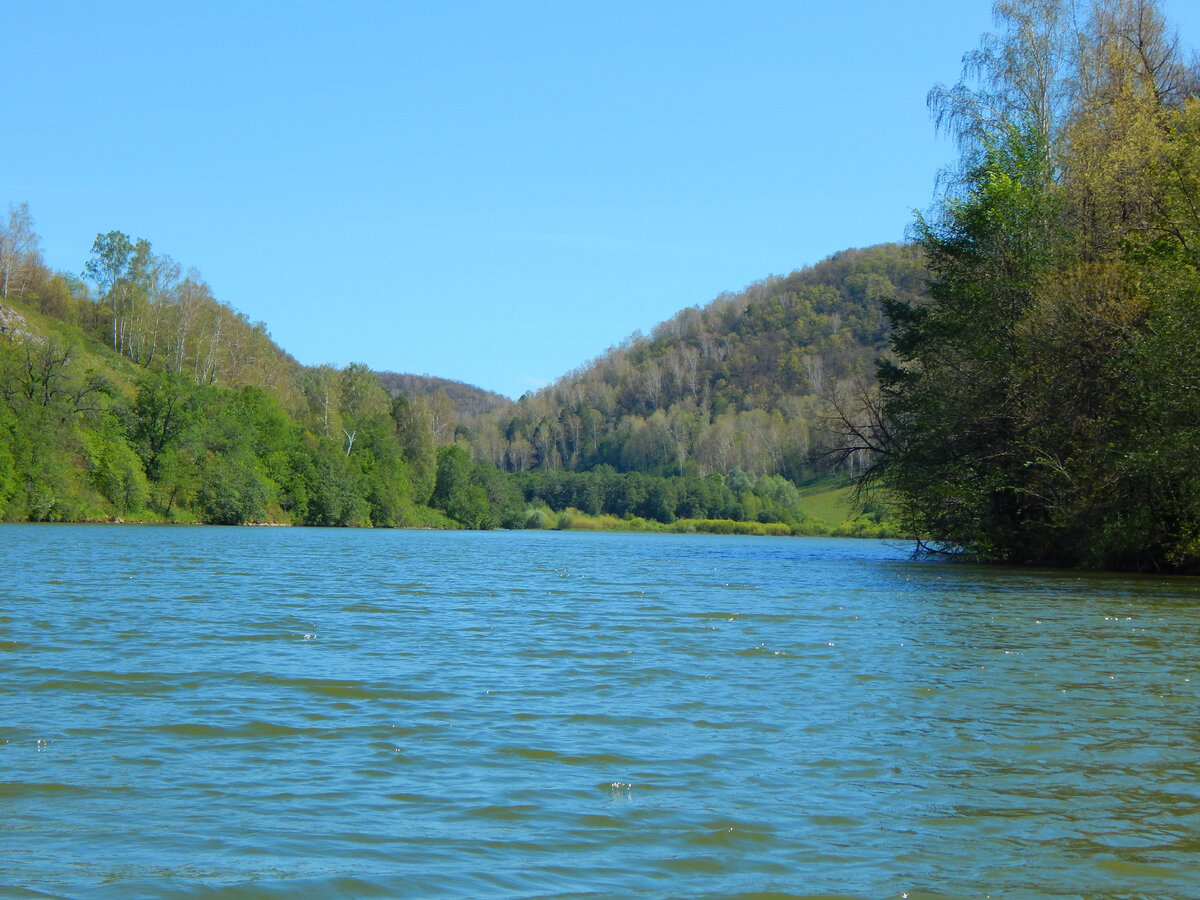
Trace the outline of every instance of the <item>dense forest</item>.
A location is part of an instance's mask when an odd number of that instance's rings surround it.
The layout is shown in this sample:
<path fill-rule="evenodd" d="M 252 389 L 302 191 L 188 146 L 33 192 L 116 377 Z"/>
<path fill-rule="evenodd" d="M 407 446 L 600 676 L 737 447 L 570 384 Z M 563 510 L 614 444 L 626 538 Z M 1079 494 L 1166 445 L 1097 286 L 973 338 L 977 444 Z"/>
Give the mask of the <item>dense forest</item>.
<path fill-rule="evenodd" d="M 884 489 L 913 533 L 923 535 L 930 546 L 1006 562 L 1185 571 L 1200 571 L 1200 359 L 1195 351 L 1200 319 L 1200 68 L 1188 58 L 1152 0 L 1106 0 L 1085 6 L 1042 0 L 996 4 L 998 30 L 967 56 L 963 81 L 930 93 L 936 121 L 958 139 L 962 157 L 940 205 L 916 222 L 916 237 L 932 274 L 929 300 L 886 299 L 894 352 L 879 368 L 880 389 L 844 420 L 846 452 L 869 452 L 868 484 Z"/>
<path fill-rule="evenodd" d="M 440 525 L 453 523 L 429 505 L 436 479 L 436 443 L 428 418 L 385 390 L 376 375 L 363 365 L 303 367 L 275 345 L 262 323 L 253 323 L 215 299 L 199 275 L 154 252 L 150 244 L 115 231 L 98 235 L 80 278 L 46 270 L 28 207 L 20 205 L 0 225 L 0 512 L 8 520 L 69 521 L 123 518 L 146 521 L 196 521 L 231 524 L 254 521 L 333 525 Z"/>
<path fill-rule="evenodd" d="M 475 448 L 476 457 L 511 473 L 543 469 L 583 471 L 606 465 L 618 471 L 701 477 L 738 471 L 802 482 L 823 472 L 819 459 L 834 447 L 835 432 L 826 427 L 833 399 L 853 396 L 864 381 L 872 380 L 875 361 L 888 345 L 882 298 L 915 302 L 924 295 L 926 276 L 920 249 L 910 245 L 885 245 L 845 251 L 784 277 L 771 277 L 736 294 L 723 295 L 705 306 L 688 308 L 657 326 L 649 336 L 637 335 L 548 387 L 517 402 L 464 420 L 460 431 Z M 848 469 L 864 462 L 851 456 L 844 461 Z"/>
<path fill-rule="evenodd" d="M 272 342 L 264 323 L 253 323 L 213 297 L 200 275 L 117 230 L 98 235 L 79 277 L 46 269 L 30 211 L 25 205 L 12 207 L 0 231 L 0 516 L 9 520 L 60 521 L 101 520 L 449 527 L 564 527 L 605 516 L 609 527 L 668 525 L 683 529 L 811 534 L 840 526 L 808 515 L 794 482 L 817 474 L 812 449 L 825 440 L 820 397 L 865 378 L 884 341 L 881 296 L 917 297 L 923 276 L 916 249 L 897 245 L 841 253 L 819 265 L 683 312 L 648 337 L 636 336 L 584 369 L 518 402 L 442 378 L 372 371 L 362 364 L 303 366 Z M 886 534 L 883 510 L 875 508 L 841 533 Z"/>

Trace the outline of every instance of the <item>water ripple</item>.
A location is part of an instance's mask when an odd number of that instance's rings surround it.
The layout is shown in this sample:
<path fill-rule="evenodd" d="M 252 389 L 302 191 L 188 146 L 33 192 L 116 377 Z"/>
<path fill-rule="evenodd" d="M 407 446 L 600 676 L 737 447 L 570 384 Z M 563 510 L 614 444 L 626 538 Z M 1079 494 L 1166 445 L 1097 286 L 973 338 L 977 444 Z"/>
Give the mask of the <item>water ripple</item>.
<path fill-rule="evenodd" d="M 1200 602 L 1190 581 L 952 567 L 908 562 L 904 548 L 864 542 L 621 535 L 3 526 L 0 539 L 0 739 L 0 895 L 73 897 L 722 897 L 1191 896 L 1200 877 Z"/>

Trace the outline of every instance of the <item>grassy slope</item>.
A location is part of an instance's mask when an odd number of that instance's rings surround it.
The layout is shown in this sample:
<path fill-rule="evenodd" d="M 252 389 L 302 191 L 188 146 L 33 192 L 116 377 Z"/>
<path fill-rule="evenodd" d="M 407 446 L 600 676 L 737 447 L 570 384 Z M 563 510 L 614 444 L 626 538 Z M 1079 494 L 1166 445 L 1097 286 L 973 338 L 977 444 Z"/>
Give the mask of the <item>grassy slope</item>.
<path fill-rule="evenodd" d="M 59 348 L 70 348 L 72 361 L 69 366 L 73 372 L 84 372 L 92 370 L 105 374 L 124 390 L 131 393 L 133 385 L 141 369 L 132 362 L 117 354 L 78 327 L 51 316 L 44 315 L 13 297 L 3 303 L 23 318 L 23 330 L 40 342 L 53 341 Z"/>
<path fill-rule="evenodd" d="M 856 518 L 857 512 L 852 501 L 853 487 L 842 478 L 826 478 L 800 489 L 801 507 L 810 518 L 819 518 L 832 525 Z"/>

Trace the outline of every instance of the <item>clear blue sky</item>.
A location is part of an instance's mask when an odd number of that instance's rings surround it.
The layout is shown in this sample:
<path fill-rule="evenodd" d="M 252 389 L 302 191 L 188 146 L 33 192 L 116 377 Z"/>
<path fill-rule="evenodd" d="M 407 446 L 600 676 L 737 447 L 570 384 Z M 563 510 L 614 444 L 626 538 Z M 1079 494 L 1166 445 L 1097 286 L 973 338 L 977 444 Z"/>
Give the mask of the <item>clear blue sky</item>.
<path fill-rule="evenodd" d="M 50 266 L 79 274 L 97 233 L 120 229 L 202 273 L 217 298 L 266 325 L 279 343 L 305 364 L 364 362 L 374 368 L 439 375 L 516 396 L 578 367 L 635 331 L 771 274 L 789 272 L 844 248 L 902 239 L 913 209 L 930 205 L 937 171 L 954 154 L 934 133 L 923 101 L 931 84 L 957 80 L 962 56 L 992 24 L 989 0 L 810 2 L 806 0 L 457 2 L 55 2 L 3 4 L 0 206 L 28 201 Z M 1164 5 L 1188 45 L 1200 43 L 1200 4 L 1171 0 Z"/>

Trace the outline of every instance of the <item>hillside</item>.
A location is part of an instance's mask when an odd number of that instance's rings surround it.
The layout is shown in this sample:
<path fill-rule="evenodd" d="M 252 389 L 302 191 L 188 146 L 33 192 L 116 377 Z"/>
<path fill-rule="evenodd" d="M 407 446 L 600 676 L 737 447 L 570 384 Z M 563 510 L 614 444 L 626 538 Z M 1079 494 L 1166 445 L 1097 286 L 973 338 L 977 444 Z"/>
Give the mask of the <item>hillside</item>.
<path fill-rule="evenodd" d="M 429 508 L 436 475 L 436 439 L 428 416 L 390 395 L 365 365 L 304 367 L 273 341 L 266 329 L 215 298 L 198 273 L 154 252 L 149 242 L 114 232 L 98 236 L 85 269 L 88 281 L 47 270 L 24 204 L 0 222 L 0 519 L 63 521 L 118 519 L 232 524 L 250 521 L 336 525 L 448 524 L 447 518 Z M 440 398 L 458 389 L 452 382 L 439 382 Z"/>
<path fill-rule="evenodd" d="M 329 525 L 465 524 L 472 528 L 547 522 L 545 507 L 670 522 L 676 519 L 782 523 L 783 531 L 808 527 L 794 484 L 823 473 L 812 461 L 827 439 L 821 417 L 830 402 L 870 381 L 885 339 L 879 299 L 919 299 L 925 276 L 914 248 L 895 245 L 845 251 L 813 266 L 689 309 L 519 402 L 439 377 L 373 372 L 363 364 L 303 366 L 271 340 L 268 330 L 215 299 L 199 275 L 118 232 L 98 236 L 83 280 L 45 269 L 35 236 L 11 240 L 28 213 L 22 206 L 0 230 L 3 259 L 0 295 L 0 517 L 20 520 L 259 521 Z M 545 478 L 561 469 L 588 476 L 570 482 Z"/>
<path fill-rule="evenodd" d="M 375 373 L 380 382 L 393 397 L 400 395 L 423 404 L 429 414 L 431 426 L 439 443 L 454 442 L 459 424 L 472 418 L 512 405 L 511 398 L 460 382 L 429 375 L 402 374 L 389 371 Z"/>
<path fill-rule="evenodd" d="M 428 375 L 402 374 L 389 371 L 376 372 L 382 385 L 392 394 L 402 393 L 411 399 L 431 397 L 443 392 L 454 407 L 456 414 L 465 417 L 477 415 L 507 405 L 512 402 L 508 397 L 465 383 Z"/>
<path fill-rule="evenodd" d="M 758 475 L 780 474 L 799 482 L 814 475 L 812 456 L 832 441 L 823 424 L 831 402 L 852 395 L 863 382 L 873 382 L 875 362 L 888 345 L 881 298 L 915 302 L 924 296 L 927 274 L 916 246 L 888 244 L 837 253 L 816 265 L 751 285 L 740 293 L 722 295 L 705 306 L 687 308 L 646 335 L 638 335 L 519 403 L 481 414 L 463 423 L 478 457 L 511 472 L 541 469 L 587 470 L 603 464 L 622 471 L 708 475 L 738 469 Z"/>

